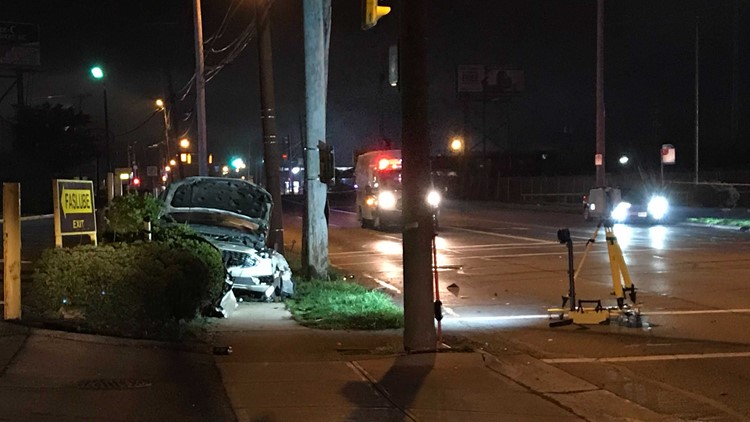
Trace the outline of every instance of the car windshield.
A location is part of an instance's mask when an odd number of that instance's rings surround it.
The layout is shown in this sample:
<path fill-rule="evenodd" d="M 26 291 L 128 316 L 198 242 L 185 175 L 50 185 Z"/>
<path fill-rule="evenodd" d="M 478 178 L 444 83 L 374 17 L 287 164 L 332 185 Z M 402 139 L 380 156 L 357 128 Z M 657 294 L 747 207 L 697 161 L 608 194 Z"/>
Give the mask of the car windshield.
<path fill-rule="evenodd" d="M 654 187 L 639 186 L 622 190 L 622 198 L 623 200 L 632 204 L 645 204 L 655 195 L 661 194 L 662 190 L 658 188 Z"/>
<path fill-rule="evenodd" d="M 382 188 L 397 190 L 401 188 L 401 170 L 382 170 L 377 173 L 375 178 L 375 182 Z"/>

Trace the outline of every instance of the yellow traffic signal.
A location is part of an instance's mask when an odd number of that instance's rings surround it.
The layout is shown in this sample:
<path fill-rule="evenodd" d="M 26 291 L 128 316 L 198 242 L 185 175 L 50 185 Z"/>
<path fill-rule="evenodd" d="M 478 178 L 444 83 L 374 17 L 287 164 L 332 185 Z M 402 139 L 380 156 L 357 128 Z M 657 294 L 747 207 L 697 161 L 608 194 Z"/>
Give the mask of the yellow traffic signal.
<path fill-rule="evenodd" d="M 386 15 L 390 12 L 391 8 L 386 6 L 378 6 L 378 0 L 362 0 L 362 10 L 363 14 L 362 19 L 362 29 L 365 30 L 369 29 L 375 26 L 378 20 L 382 17 Z"/>

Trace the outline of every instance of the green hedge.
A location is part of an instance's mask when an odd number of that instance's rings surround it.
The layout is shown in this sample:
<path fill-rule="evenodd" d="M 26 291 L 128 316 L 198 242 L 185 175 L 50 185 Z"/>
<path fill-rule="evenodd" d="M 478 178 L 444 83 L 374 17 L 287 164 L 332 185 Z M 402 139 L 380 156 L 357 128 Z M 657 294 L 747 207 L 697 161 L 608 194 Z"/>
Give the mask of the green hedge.
<path fill-rule="evenodd" d="M 158 230 L 154 242 L 116 243 L 94 246 L 52 249 L 45 251 L 35 267 L 35 272 L 28 299 L 33 309 L 47 317 L 59 317 L 62 310 L 78 309 L 84 312 L 83 326 L 97 332 L 136 336 L 144 336 L 184 320 L 191 320 L 204 308 L 220 297 L 224 283 L 225 272 L 219 251 L 207 242 L 192 234 L 187 228 L 175 227 Z"/>

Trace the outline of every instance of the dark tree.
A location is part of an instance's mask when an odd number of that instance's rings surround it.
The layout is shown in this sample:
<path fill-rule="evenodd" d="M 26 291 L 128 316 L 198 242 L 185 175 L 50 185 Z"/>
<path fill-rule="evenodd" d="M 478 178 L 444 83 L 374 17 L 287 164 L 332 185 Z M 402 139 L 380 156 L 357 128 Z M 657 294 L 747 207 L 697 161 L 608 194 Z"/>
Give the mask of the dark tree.
<path fill-rule="evenodd" d="M 68 175 L 87 176 L 79 173 L 82 166 L 87 166 L 95 161 L 99 151 L 96 140 L 88 126 L 91 120 L 89 115 L 77 111 L 72 107 L 65 107 L 59 104 L 53 105 L 46 103 L 41 105 L 16 107 L 16 138 L 13 144 L 13 152 L 25 161 L 35 163 L 35 167 L 45 170 L 48 174 L 64 176 Z"/>

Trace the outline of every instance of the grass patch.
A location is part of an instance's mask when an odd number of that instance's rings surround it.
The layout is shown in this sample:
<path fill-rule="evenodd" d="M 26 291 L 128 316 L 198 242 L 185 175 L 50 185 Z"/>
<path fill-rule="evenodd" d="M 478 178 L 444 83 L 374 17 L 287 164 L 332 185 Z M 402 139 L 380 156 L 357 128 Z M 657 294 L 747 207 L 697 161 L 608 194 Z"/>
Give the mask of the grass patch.
<path fill-rule="evenodd" d="M 750 220 L 744 219 L 715 218 L 689 218 L 688 221 L 695 223 L 713 225 L 744 227 L 750 226 Z"/>
<path fill-rule="evenodd" d="M 376 330 L 402 328 L 404 324 L 403 319 L 403 311 L 395 305 L 390 297 L 379 291 L 370 291 L 357 284 L 341 280 L 326 281 L 320 280 L 298 281 L 294 298 L 286 301 L 287 306 L 296 321 L 305 326 L 313 328 L 326 329 Z"/>

